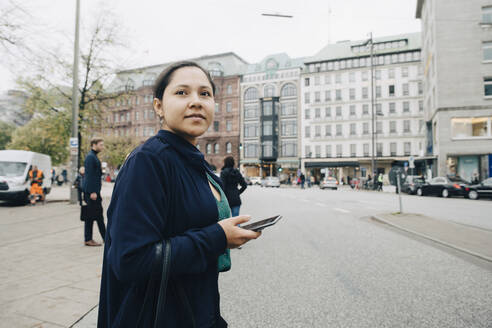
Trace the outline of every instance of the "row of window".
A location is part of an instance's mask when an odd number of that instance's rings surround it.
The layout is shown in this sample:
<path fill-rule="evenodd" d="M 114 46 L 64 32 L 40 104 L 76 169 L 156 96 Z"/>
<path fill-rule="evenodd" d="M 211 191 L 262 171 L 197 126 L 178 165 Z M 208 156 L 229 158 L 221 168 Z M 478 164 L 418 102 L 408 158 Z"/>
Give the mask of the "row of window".
<path fill-rule="evenodd" d="M 341 73 L 329 74 L 323 74 L 323 82 L 321 75 L 317 75 L 313 77 L 308 77 L 304 78 L 304 86 L 307 87 L 314 83 L 314 87 L 322 84 L 322 82 L 326 85 L 330 85 L 334 82 L 335 84 L 350 83 L 355 83 L 360 81 L 364 82 L 370 79 L 370 70 L 365 70 L 363 71 L 357 71 Z M 405 66 L 400 68 L 377 69 L 374 73 L 374 78 L 377 80 L 386 79 L 405 78 L 409 77 L 409 66 Z M 419 69 L 421 67 L 419 64 Z M 398 71 L 398 75 L 396 74 Z"/>
<path fill-rule="evenodd" d="M 220 144 L 218 143 L 213 143 L 215 144 L 209 143 L 207 143 L 206 146 L 206 154 L 212 154 L 212 150 L 214 154 L 220 154 Z M 230 142 L 226 142 L 225 145 L 225 149 L 227 154 L 233 153 L 232 152 L 232 143 Z M 197 145 L 197 147 L 200 151 L 200 145 Z"/>
<path fill-rule="evenodd" d="M 281 87 L 280 94 L 281 97 L 293 97 L 297 95 L 297 90 L 296 86 L 292 83 L 288 83 Z M 258 100 L 259 96 L 259 90 L 255 87 L 250 87 L 244 91 L 244 101 L 253 101 Z M 264 86 L 263 91 L 263 97 L 272 97 L 277 96 L 276 88 L 273 84 L 269 84 Z"/>
<path fill-rule="evenodd" d="M 369 135 L 370 131 L 370 122 L 364 122 L 361 124 L 357 123 L 343 124 L 335 124 L 335 131 L 332 131 L 332 124 L 324 125 L 324 133 L 322 133 L 322 125 L 308 126 L 304 126 L 304 136 L 309 139 L 312 135 L 310 131 L 314 130 L 314 137 L 326 136 L 325 137 L 337 136 L 341 137 L 347 135 L 353 136 L 360 135 Z M 376 121 L 376 134 L 383 134 L 383 127 L 385 124 L 390 134 L 397 134 L 401 132 L 406 133 L 412 133 L 411 120 L 404 120 L 400 121 Z M 419 132 L 422 132 L 424 125 L 424 120 L 419 120 Z"/>
<path fill-rule="evenodd" d="M 358 58 L 350 59 L 346 59 L 336 60 L 327 62 L 312 64 L 308 64 L 308 72 L 316 72 L 336 70 L 356 68 L 365 67 L 369 67 L 371 64 L 369 56 L 365 56 Z M 420 61 L 420 51 L 409 52 L 396 54 L 376 55 L 373 58 L 373 65 L 387 65 L 415 61 Z"/>
<path fill-rule="evenodd" d="M 208 131 L 219 132 L 221 131 L 220 126 L 220 121 L 214 121 L 212 125 L 211 124 L 208 130 Z M 226 120 L 225 123 L 225 128 L 227 132 L 233 131 L 232 130 L 232 120 Z"/>
<path fill-rule="evenodd" d="M 134 128 L 107 129 L 106 131 L 106 135 L 109 136 L 113 135 L 116 136 L 122 136 L 120 137 L 126 136 L 147 137 L 153 136 L 156 132 L 155 128 L 153 127 L 136 127 Z"/>
<path fill-rule="evenodd" d="M 288 72 L 273 73 L 269 73 L 258 75 L 249 76 L 245 76 L 243 80 L 245 82 L 254 82 L 275 79 L 291 78 L 296 76 L 300 73 L 296 71 L 286 71 Z"/>
<path fill-rule="evenodd" d="M 281 121 L 280 126 L 280 135 L 287 137 L 293 137 L 297 136 L 297 121 L 289 120 Z M 247 138 L 260 137 L 260 123 L 244 123 L 244 137 Z M 263 127 L 262 136 L 271 136 L 273 132 L 272 127 L 272 121 L 263 121 Z"/>
<path fill-rule="evenodd" d="M 396 114 L 400 111 L 400 107 L 402 113 L 411 113 L 411 102 L 407 101 L 401 102 L 388 102 L 375 104 L 375 112 L 377 115 L 392 114 Z M 309 119 L 313 118 L 318 119 L 323 117 L 327 119 L 332 119 L 332 107 L 325 107 L 323 112 L 321 108 L 306 108 L 304 111 L 304 119 Z M 348 114 L 349 118 L 354 118 L 364 116 L 368 116 L 370 113 L 370 104 L 362 104 L 362 106 L 354 105 L 349 105 L 348 108 Z M 336 106 L 334 115 L 337 119 L 341 119 L 346 116 L 347 111 L 342 109 L 347 107 L 347 106 Z M 418 101 L 419 108 L 419 112 L 423 112 L 423 101 Z M 358 108 L 361 108 L 361 116 Z"/>
<path fill-rule="evenodd" d="M 143 115 L 143 119 L 145 120 L 149 119 L 151 120 L 155 119 L 155 112 L 152 110 L 142 110 L 141 112 L 137 110 L 133 112 L 133 119 L 131 112 L 121 113 L 113 113 L 113 118 L 112 118 L 114 123 L 123 122 L 129 122 L 133 120 L 138 121 L 140 120 L 140 115 L 142 111 Z M 111 123 L 111 116 L 107 116 L 106 119 L 107 123 Z"/>
<path fill-rule="evenodd" d="M 297 157 L 297 141 L 285 141 L 280 143 L 279 155 L 282 157 Z M 260 145 L 257 143 L 245 143 L 244 148 L 244 158 L 258 158 L 260 155 Z M 265 142 L 261 148 L 264 157 L 272 156 L 274 148 L 271 142 Z"/>
<path fill-rule="evenodd" d="M 227 113 L 231 113 L 232 111 L 232 102 L 226 102 L 226 111 Z M 215 113 L 220 113 L 221 111 L 220 105 L 221 104 L 217 103 L 215 105 Z"/>
<path fill-rule="evenodd" d="M 339 101 L 347 100 L 370 99 L 370 92 L 369 87 L 362 87 L 358 93 L 356 88 L 328 90 L 325 90 L 323 94 L 325 99 L 322 98 L 322 91 L 315 91 L 313 102 L 316 103 L 320 103 L 324 100 L 324 102 Z M 383 93 L 385 98 L 389 98 L 397 96 L 403 97 L 404 96 L 415 96 L 410 93 L 409 83 L 403 83 L 400 88 L 393 84 L 387 86 L 387 88 L 383 88 L 388 92 Z M 382 86 L 375 86 L 375 98 L 383 98 Z M 308 92 L 304 92 L 304 104 L 311 104 L 311 95 L 314 93 Z M 418 95 L 423 95 L 423 86 L 422 82 L 418 82 Z"/>
<path fill-rule="evenodd" d="M 280 105 L 280 116 L 293 116 L 297 115 L 297 103 L 295 102 L 276 103 L 270 102 L 263 102 L 263 115 L 265 116 L 275 114 L 273 115 L 278 115 L 278 108 Z M 255 119 L 259 118 L 260 114 L 260 108 L 259 103 L 254 103 L 250 104 L 244 104 L 244 119 Z"/>
<path fill-rule="evenodd" d="M 321 145 L 314 146 L 314 155 L 310 145 L 305 146 L 305 157 L 308 158 L 315 157 L 319 158 L 324 157 L 328 158 L 333 157 L 355 157 L 360 156 L 367 157 L 371 156 L 370 151 L 370 143 L 364 143 L 361 150 L 359 144 L 350 144 L 347 150 L 347 145 L 341 144 L 332 145 L 330 144 L 324 146 L 325 151 L 323 155 Z M 376 144 L 376 156 L 408 156 L 412 155 L 412 142 L 406 142 L 400 143 L 394 142 L 387 144 L 379 143 Z M 423 144 L 419 141 L 419 148 L 420 150 Z M 332 153 L 334 149 L 336 153 Z"/>

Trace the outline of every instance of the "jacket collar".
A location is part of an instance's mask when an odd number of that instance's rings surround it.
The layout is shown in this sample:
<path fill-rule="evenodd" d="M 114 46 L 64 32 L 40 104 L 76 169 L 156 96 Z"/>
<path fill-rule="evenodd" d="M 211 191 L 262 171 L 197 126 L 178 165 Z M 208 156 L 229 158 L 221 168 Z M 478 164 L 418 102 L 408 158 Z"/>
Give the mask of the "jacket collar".
<path fill-rule="evenodd" d="M 206 162 L 202 153 L 194 146 L 183 138 L 169 131 L 165 130 L 158 130 L 157 137 L 162 139 L 166 142 L 172 147 L 182 156 L 188 161 L 192 164 L 198 164 L 202 167 Z"/>

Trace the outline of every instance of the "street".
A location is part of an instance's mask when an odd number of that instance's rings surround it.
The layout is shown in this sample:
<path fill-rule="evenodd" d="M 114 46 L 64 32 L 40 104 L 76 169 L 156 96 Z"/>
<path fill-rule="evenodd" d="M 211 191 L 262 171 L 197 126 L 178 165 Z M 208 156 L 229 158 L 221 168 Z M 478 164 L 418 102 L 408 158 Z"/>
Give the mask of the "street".
<path fill-rule="evenodd" d="M 220 275 L 221 312 L 232 327 L 492 327 L 492 263 L 392 228 L 371 219 L 374 214 L 398 212 L 398 199 L 394 193 L 381 193 L 344 189 L 336 191 L 312 189 L 281 188 L 267 189 L 251 185 L 243 195 L 242 214 L 251 214 L 254 221 L 280 213 L 284 217 L 278 224 L 265 230 L 260 238 L 232 251 L 232 270 Z M 37 207 L 0 207 L 0 257 L 2 264 L 0 271 L 0 304 L 2 308 L 0 327 L 69 327 L 97 305 L 102 249 L 82 246 L 83 226 L 78 219 L 78 207 L 65 203 L 51 203 Z M 489 230 L 492 201 L 409 196 L 403 196 L 404 211 L 424 214 L 440 220 L 448 220 Z M 81 320 L 75 327 L 95 327 L 97 307 Z M 93 234 L 99 239 L 96 227 Z"/>

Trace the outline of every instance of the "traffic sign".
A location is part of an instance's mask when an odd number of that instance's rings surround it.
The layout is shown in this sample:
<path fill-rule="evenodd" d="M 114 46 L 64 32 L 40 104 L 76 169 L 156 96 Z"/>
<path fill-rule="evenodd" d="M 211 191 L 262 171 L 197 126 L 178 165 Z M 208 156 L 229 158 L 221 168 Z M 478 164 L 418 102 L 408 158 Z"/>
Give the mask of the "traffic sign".
<path fill-rule="evenodd" d="M 414 159 L 413 155 L 412 157 L 411 155 L 409 158 L 409 165 L 410 163 L 409 167 L 411 168 L 415 168 Z"/>
<path fill-rule="evenodd" d="M 71 149 L 75 148 L 78 149 L 78 138 L 70 138 L 70 147 Z"/>

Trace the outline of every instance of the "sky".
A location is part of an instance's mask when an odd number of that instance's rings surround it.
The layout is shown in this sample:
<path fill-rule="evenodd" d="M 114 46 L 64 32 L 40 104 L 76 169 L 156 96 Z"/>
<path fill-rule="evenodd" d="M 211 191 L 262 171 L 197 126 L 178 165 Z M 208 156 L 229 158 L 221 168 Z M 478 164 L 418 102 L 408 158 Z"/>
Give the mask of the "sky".
<path fill-rule="evenodd" d="M 232 51 L 248 62 L 254 64 L 270 54 L 285 52 L 292 57 L 313 56 L 327 44 L 343 40 L 364 40 L 371 31 L 375 37 L 420 31 L 421 25 L 420 20 L 415 19 L 416 0 L 207 0 L 137 0 L 81 0 L 81 36 L 90 27 L 98 13 L 104 10 L 114 12 L 113 16 L 119 24 L 119 31 L 125 47 L 117 53 L 119 69 L 125 69 Z M 26 32 L 25 41 L 63 49 L 65 54 L 73 56 L 73 41 L 75 18 L 75 0 L 23 0 L 22 5 L 26 12 L 23 22 Z M 14 78 L 19 75 L 14 61 L 7 64 L 0 60 L 0 91 L 15 88 Z M 289 18 L 264 17 L 261 13 L 276 13 L 294 16 Z"/>

